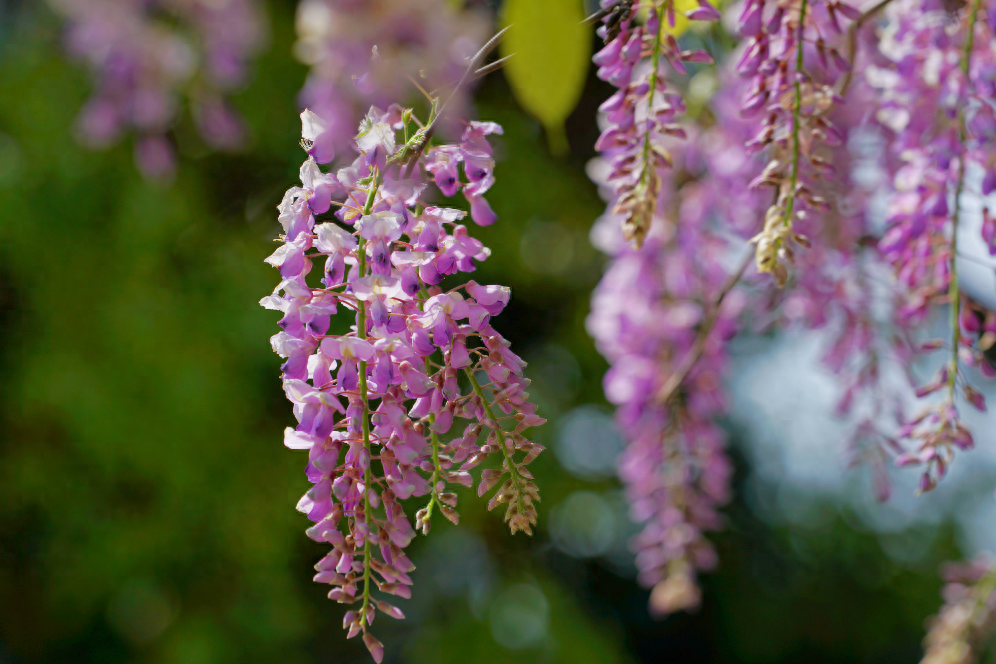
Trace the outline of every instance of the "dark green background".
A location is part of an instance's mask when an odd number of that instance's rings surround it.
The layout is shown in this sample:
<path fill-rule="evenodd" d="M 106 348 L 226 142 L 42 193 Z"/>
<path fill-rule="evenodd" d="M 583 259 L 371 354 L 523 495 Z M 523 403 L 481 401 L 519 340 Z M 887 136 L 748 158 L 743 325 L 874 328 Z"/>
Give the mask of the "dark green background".
<path fill-rule="evenodd" d="M 304 456 L 283 448 L 281 430 L 293 420 L 267 338 L 277 330 L 275 316 L 256 304 L 276 284 L 277 273 L 263 263 L 278 229 L 274 207 L 302 161 L 295 99 L 306 70 L 292 60 L 293 2 L 269 2 L 273 38 L 251 85 L 234 100 L 251 127 L 252 144 L 238 155 L 209 154 L 185 117 L 174 130 L 181 157 L 177 181 L 167 189 L 144 182 L 133 168 L 130 140 L 106 152 L 85 152 L 71 141 L 71 123 L 88 93 L 88 76 L 60 56 L 58 23 L 39 0 L 0 4 L 0 477 L 0 663 L 300 663 L 368 661 L 361 643 L 344 641 L 340 610 L 309 577 L 322 549 L 303 535 L 307 522 L 293 507 L 305 489 Z M 414 543 L 416 599 L 404 605 L 409 621 L 374 625 L 387 645 L 387 661 L 433 664 L 521 662 L 723 662 L 778 663 L 917 662 L 924 620 L 940 603 L 937 564 L 958 555 L 948 528 L 916 566 L 898 567 L 883 553 L 875 536 L 844 525 L 854 521 L 831 506 L 818 527 L 788 529 L 748 510 L 741 496 L 745 469 L 738 459 L 737 500 L 728 508 L 729 528 L 718 536 L 721 570 L 704 578 L 705 604 L 698 613 L 655 622 L 645 614 L 647 592 L 603 562 L 572 559 L 550 544 L 548 512 L 575 490 L 613 491 L 613 481 L 593 485 L 570 477 L 549 452 L 533 465 L 544 497 L 536 537 L 514 536 L 468 492 L 461 496 L 462 530 L 437 520 L 431 538 Z M 605 366 L 583 330 L 589 295 L 604 264 L 586 235 L 603 206 L 583 169 L 596 136 L 594 110 L 609 91 L 591 76 L 581 104 L 568 123 L 572 156 L 551 158 L 538 125 L 517 108 L 501 74 L 490 77 L 478 95 L 478 114 L 505 126 L 492 203 L 501 221 L 477 233 L 494 252 L 477 279 L 512 286 L 513 302 L 496 324 L 532 364 L 534 394 L 551 420 L 536 437 L 552 447 L 560 415 L 582 403 L 603 404 L 599 383 Z M 521 582 L 539 587 L 549 603 L 549 631 L 540 645 L 515 652 L 497 644 L 488 625 L 492 598 Z M 482 541 L 489 554 L 492 592 L 471 608 L 449 565 Z M 529 241 L 566 243 L 574 258 L 556 274 L 536 270 L 536 248 L 519 246 L 524 231 Z M 564 373 L 563 350 L 575 359 L 578 372 Z"/>

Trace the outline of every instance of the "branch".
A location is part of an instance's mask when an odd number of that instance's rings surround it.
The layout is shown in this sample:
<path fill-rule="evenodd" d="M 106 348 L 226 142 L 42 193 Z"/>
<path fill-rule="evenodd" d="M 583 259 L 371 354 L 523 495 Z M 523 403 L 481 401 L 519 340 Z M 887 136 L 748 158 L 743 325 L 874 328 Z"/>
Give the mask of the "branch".
<path fill-rule="evenodd" d="M 719 317 L 722 303 L 726 297 L 742 277 L 754 257 L 754 251 L 749 251 L 742 259 L 735 272 L 730 274 L 710 305 L 708 312 L 690 351 L 685 357 L 678 369 L 671 374 L 659 393 L 659 403 L 664 404 L 669 403 L 702 355 L 709 336 Z"/>

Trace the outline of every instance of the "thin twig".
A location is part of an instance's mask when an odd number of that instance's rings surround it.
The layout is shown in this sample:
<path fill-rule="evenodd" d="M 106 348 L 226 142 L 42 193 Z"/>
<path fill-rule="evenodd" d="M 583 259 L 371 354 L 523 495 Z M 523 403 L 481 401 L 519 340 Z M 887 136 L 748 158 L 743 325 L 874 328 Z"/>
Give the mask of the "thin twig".
<path fill-rule="evenodd" d="M 955 400 L 959 363 L 959 343 L 961 335 L 960 315 L 961 303 L 961 294 L 959 286 L 959 275 L 956 262 L 958 252 L 957 235 L 961 211 L 961 197 L 965 183 L 965 159 L 964 154 L 959 160 L 958 178 L 953 200 L 954 208 L 952 216 L 951 251 L 949 274 L 949 288 L 951 340 L 952 346 L 951 369 L 948 380 L 949 400 L 953 404 Z M 969 13 L 967 37 L 959 65 L 966 80 L 971 86 L 970 69 L 976 21 L 982 0 L 976 0 Z M 966 151 L 966 113 L 963 105 L 958 112 L 958 139 Z"/>
<path fill-rule="evenodd" d="M 606 17 L 613 11 L 614 5 L 608 7 L 602 8 L 584 19 L 580 24 L 583 25 L 592 24 Z"/>
<path fill-rule="evenodd" d="M 887 6 L 893 0 L 881 0 L 877 3 L 868 9 L 851 24 L 848 31 L 848 60 L 850 67 L 842 80 L 838 93 L 841 97 L 845 96 L 852 82 L 857 48 L 857 34 L 863 24 Z"/>
<path fill-rule="evenodd" d="M 692 369 L 701 357 L 713 328 L 718 320 L 722 304 L 726 297 L 743 276 L 754 257 L 754 251 L 748 251 L 742 259 L 736 270 L 729 275 L 710 305 L 709 309 L 691 349 L 677 370 L 671 374 L 659 393 L 659 402 L 666 405 L 674 396 Z"/>
<path fill-rule="evenodd" d="M 515 54 L 514 53 L 503 57 L 493 62 L 478 69 L 474 73 L 473 80 L 476 80 L 499 69 L 505 65 Z"/>
<path fill-rule="evenodd" d="M 409 158 L 403 172 L 403 179 L 408 179 L 417 161 L 434 134 L 437 125 L 446 107 L 461 88 L 467 83 L 491 71 L 490 67 L 498 63 L 504 63 L 508 58 L 503 58 L 490 66 L 480 67 L 483 61 L 503 38 L 511 26 L 507 26 L 497 33 L 469 60 L 468 67 L 450 95 L 435 111 L 432 119 L 421 132 L 423 136 Z"/>

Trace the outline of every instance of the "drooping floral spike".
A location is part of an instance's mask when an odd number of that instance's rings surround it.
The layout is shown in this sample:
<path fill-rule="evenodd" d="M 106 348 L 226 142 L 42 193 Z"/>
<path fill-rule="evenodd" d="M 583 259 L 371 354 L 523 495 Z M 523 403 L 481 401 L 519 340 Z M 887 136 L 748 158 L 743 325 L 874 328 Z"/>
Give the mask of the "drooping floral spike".
<path fill-rule="evenodd" d="M 896 162 L 875 148 L 880 127 L 869 127 L 869 110 L 877 94 L 863 73 L 878 60 L 874 23 L 854 21 L 849 30 L 848 51 L 842 54 L 854 67 L 835 85 L 843 100 L 828 110 L 824 118 L 836 129 L 839 140 L 819 148 L 824 160 L 833 166 L 837 176 L 823 179 L 812 186 L 827 203 L 824 210 L 796 218 L 793 229 L 810 240 L 810 246 L 795 255 L 791 287 L 781 287 L 770 294 L 779 307 L 779 323 L 828 332 L 828 343 L 821 361 L 837 376 L 843 390 L 834 413 L 853 422 L 846 439 L 848 463 L 851 467 L 864 466 L 870 470 L 874 495 L 883 502 L 891 495 L 890 467 L 895 456 L 903 451 L 895 440 L 895 418 L 908 394 L 903 385 L 889 379 L 889 361 L 907 362 L 911 355 L 909 338 L 897 314 L 896 292 L 889 285 L 889 266 L 882 261 L 875 245 L 882 225 L 872 202 L 882 194 L 882 186 Z"/>
<path fill-rule="evenodd" d="M 599 349 L 612 365 L 604 379 L 606 396 L 617 408 L 617 420 L 628 443 L 618 466 L 634 519 L 645 525 L 635 540 L 640 583 L 653 589 L 650 600 L 651 612 L 661 615 L 699 605 L 696 573 L 714 567 L 717 556 L 702 531 L 718 529 L 722 521 L 717 509 L 729 499 L 730 464 L 724 451 L 725 433 L 714 421 L 726 401 L 721 382 L 726 366 L 725 339 L 736 330 L 736 304 L 723 306 L 697 362 L 673 397 L 666 396 L 667 384 L 694 350 L 697 336 L 708 313 L 706 308 L 726 276 L 715 240 L 699 245 L 700 229 L 681 229 L 672 243 L 655 236 L 658 219 L 651 228 L 651 234 L 639 249 L 619 241 L 611 265 L 594 293 L 588 327 Z M 608 215 L 599 224 L 612 224 Z M 687 249 L 694 244 L 697 248 L 693 255 Z M 689 211 L 682 221 L 697 213 Z M 703 193 L 687 191 L 689 197 Z"/>
<path fill-rule="evenodd" d="M 930 340 L 921 345 L 926 352 L 946 347 L 949 357 L 931 381 L 916 388 L 918 398 L 939 392 L 943 399 L 922 409 L 905 423 L 898 436 L 913 441 L 915 448 L 897 458 L 898 465 L 923 465 L 920 491 L 933 489 L 949 468 L 956 451 L 973 448 L 973 436 L 959 414 L 959 400 L 985 411 L 983 395 L 969 384 L 965 367 L 975 367 L 990 377 L 995 371 L 983 352 L 992 347 L 991 313 L 967 300 L 959 289 L 957 260 L 964 193 L 972 191 L 967 174 L 972 167 L 984 172 L 978 194 L 987 195 L 996 190 L 996 116 L 993 111 L 996 91 L 992 83 L 996 62 L 992 9 L 980 0 L 972 0 L 953 10 L 943 2 L 896 0 L 886 9 L 888 22 L 878 43 L 882 66 L 869 70 L 868 78 L 879 90 L 876 118 L 891 135 L 890 153 L 900 156 L 887 206 L 888 229 L 878 245 L 885 259 L 893 265 L 904 299 L 900 314 L 902 324 L 911 329 L 928 319 L 930 312 L 948 307 L 950 335 L 948 341 Z M 983 240 L 987 232 L 988 209 L 983 213 Z"/>
<path fill-rule="evenodd" d="M 597 32 L 605 41 L 605 47 L 593 57 L 600 77 L 619 89 L 599 107 L 608 123 L 595 146 L 612 169 L 605 179 L 612 192 L 611 210 L 619 218 L 625 237 L 637 247 L 642 243 L 650 229 L 660 193 L 662 173 L 671 166 L 672 157 L 663 146 L 669 136 L 684 137 L 686 131 L 677 121 L 686 109 L 679 91 L 666 85 L 667 68 L 684 75 L 686 62 L 712 63 L 711 55 L 701 50 L 682 50 L 667 29 L 675 25 L 675 0 L 657 0 L 649 7 L 646 25 L 636 23 L 637 5 L 631 0 L 602 0 L 603 9 L 595 15 L 603 21 Z M 721 14 L 706 0 L 698 0 L 699 7 L 687 13 L 688 18 L 701 21 L 715 21 Z"/>
<path fill-rule="evenodd" d="M 544 423 L 529 400 L 523 362 L 490 322 L 509 303 L 509 288 L 460 279 L 491 254 L 463 223 L 466 212 L 431 205 L 428 171 L 444 194 L 461 189 L 471 205 L 470 220 L 483 225 L 497 220 L 482 196 L 493 183 L 494 163 L 486 136 L 502 133 L 494 123 L 471 122 L 458 143 L 425 147 L 410 109 L 393 106 L 384 111 L 371 107 L 355 138 L 355 161 L 334 173 L 322 171 L 318 163 L 330 160 L 325 122 L 309 110 L 302 113 L 304 146 L 310 155 L 301 168 L 301 185 L 288 190 L 279 208 L 282 244 L 266 261 L 279 270 L 283 281 L 260 304 L 282 312 L 281 331 L 272 338 L 273 349 L 283 358 L 283 383 L 299 424 L 285 433 L 288 448 L 309 450 L 308 479 L 314 485 L 297 505 L 315 524 L 307 532 L 312 539 L 332 545 L 331 552 L 316 565 L 315 581 L 332 585 L 329 598 L 354 606 L 343 619 L 350 638 L 360 633 L 376 662 L 383 656 L 383 646 L 367 631 L 377 611 L 401 619 L 401 611 L 378 596 L 410 597 L 413 566 L 403 551 L 418 530 L 427 535 L 434 511 L 457 523 L 455 485 L 472 486 L 471 468 L 495 459 L 482 473 L 476 490 L 481 496 L 495 488 L 488 509 L 507 503 L 505 518 L 512 532 L 532 533 L 539 494 L 527 467 L 544 448 L 524 437 L 528 428 Z M 411 523 L 403 502 L 414 497 L 428 498 Z M 317 260 L 319 275 L 306 280 Z M 344 332 L 344 318 L 352 320 L 352 328 Z"/>
<path fill-rule="evenodd" d="M 722 381 L 727 369 L 726 344 L 739 328 L 738 314 L 746 302 L 741 291 L 730 292 L 736 274 L 729 274 L 730 232 L 749 238 L 756 214 L 764 209 L 764 199 L 746 185 L 762 165 L 745 153 L 734 85 L 720 90 L 711 107 L 718 121 L 704 132 L 691 127 L 686 141 L 674 136 L 658 139 L 657 147 L 672 155 L 672 167 L 661 171 L 659 194 L 642 245 L 633 246 L 613 209 L 612 164 L 603 157 L 588 169 L 611 204 L 592 232 L 595 244 L 611 256 L 611 263 L 595 291 L 587 326 L 599 350 L 611 364 L 603 382 L 607 399 L 617 407 L 616 419 L 628 443 L 618 465 L 634 518 L 644 526 L 634 541 L 640 583 L 651 589 L 650 609 L 657 616 L 696 607 L 700 599 L 696 574 L 717 564 L 714 549 L 704 533 L 722 526 L 719 508 L 729 499 L 731 466 L 725 451 L 726 433 L 714 421 L 727 403 Z"/>
<path fill-rule="evenodd" d="M 721 520 L 716 508 L 728 499 L 729 462 L 723 449 L 725 435 L 710 419 L 722 405 L 720 386 L 724 354 L 720 338 L 732 332 L 732 308 L 708 307 L 727 276 L 719 254 L 724 243 L 714 238 L 708 224 L 712 201 L 737 201 L 735 188 L 711 200 L 710 177 L 698 188 L 695 148 L 686 165 L 684 147 L 685 127 L 678 123 L 685 104 L 677 90 L 666 85 L 666 64 L 678 74 L 686 74 L 683 62 L 712 62 L 707 52 L 681 50 L 667 28 L 674 25 L 674 2 L 655 2 L 649 9 L 645 26 L 636 24 L 636 4 L 624 0 L 603 3 L 599 33 L 607 45 L 593 57 L 600 77 L 620 89 L 600 106 L 606 125 L 596 145 L 601 155 L 589 169 L 608 201 L 608 209 L 593 232 L 597 245 L 612 256 L 612 262 L 595 292 L 587 325 L 601 353 L 613 364 L 605 378 L 606 397 L 617 406 L 617 420 L 628 442 L 619 464 L 634 518 L 645 526 L 634 542 L 641 584 L 651 588 L 650 609 L 660 615 L 698 606 L 697 572 L 715 565 L 715 553 L 701 531 L 718 528 Z M 720 14 L 705 0 L 688 17 L 709 22 Z M 680 206 L 683 199 L 697 203 Z"/>
<path fill-rule="evenodd" d="M 673 136 L 657 138 L 657 147 L 672 156 L 673 167 L 660 170 L 660 190 L 643 246 L 628 247 L 612 205 L 594 229 L 593 241 L 613 258 L 594 295 L 588 328 L 611 365 L 605 384 L 607 398 L 618 406 L 617 418 L 629 443 L 619 466 L 636 518 L 646 524 L 636 543 L 641 581 L 652 588 L 651 609 L 660 614 L 693 606 L 700 601 L 694 574 L 716 562 L 704 532 L 722 524 L 718 509 L 727 498 L 729 463 L 723 451 L 724 433 L 713 421 L 726 404 L 721 379 L 726 369 L 725 345 L 742 325 L 737 316 L 742 307 L 771 308 L 768 325 L 828 328 L 834 334 L 824 362 L 843 377 L 847 389 L 840 410 L 850 411 L 859 389 L 870 395 L 861 405 L 851 448 L 853 460 L 871 463 L 877 496 L 888 494 L 888 439 L 875 428 L 888 399 L 878 382 L 877 359 L 883 334 L 873 311 L 880 307 L 863 281 L 872 279 L 879 263 L 867 239 L 870 231 L 863 207 L 872 189 L 848 178 L 827 182 L 825 190 L 835 203 L 823 215 L 798 218 L 798 230 L 814 238 L 814 247 L 799 257 L 800 270 L 793 289 L 763 289 L 748 301 L 746 292 L 734 288 L 748 264 L 730 269 L 738 238 L 751 238 L 771 200 L 768 193 L 750 185 L 766 167 L 761 155 L 747 146 L 756 131 L 752 118 L 740 114 L 743 95 L 752 83 L 727 66 L 717 74 L 718 86 L 699 129 L 689 127 L 686 141 Z M 843 106 L 830 111 L 843 139 L 866 119 L 859 108 Z M 613 193 L 611 162 L 600 158 L 588 169 L 611 202 Z M 841 140 L 834 145 L 829 158 L 845 167 L 853 160 Z M 848 99 L 868 94 L 862 80 L 852 85 Z"/>
<path fill-rule="evenodd" d="M 794 261 L 794 244 L 808 245 L 810 240 L 795 230 L 796 221 L 829 209 L 829 204 L 821 189 L 821 181 L 835 177 L 835 167 L 828 159 L 828 148 L 842 144 L 842 135 L 827 116 L 835 103 L 841 100 L 834 86 L 839 76 L 851 69 L 851 64 L 833 43 L 841 41 L 843 21 L 861 17 L 858 10 L 839 0 L 746 0 L 739 19 L 740 32 L 746 39 L 737 66 L 739 73 L 752 82 L 742 101 L 741 113 L 746 117 L 762 119 L 747 146 L 752 152 L 770 148 L 769 164 L 752 184 L 757 187 L 774 187 L 776 200 L 765 212 L 763 230 L 755 237 L 757 270 L 772 274 L 778 286 L 784 285 L 788 277 L 788 265 Z"/>
<path fill-rule="evenodd" d="M 453 86 L 461 77 L 467 60 L 483 43 L 488 23 L 484 17 L 470 10 L 457 11 L 449 0 L 301 0 L 297 10 L 297 57 L 311 68 L 300 96 L 301 102 L 327 121 L 331 142 L 344 146 L 353 136 L 357 122 L 371 104 L 383 107 L 397 101 L 404 101 L 419 93 L 417 85 L 430 92 Z M 468 97 L 465 86 L 457 90 L 449 105 L 447 116 L 451 118 L 467 118 Z M 455 124 L 443 117 L 443 123 Z"/>
<path fill-rule="evenodd" d="M 52 8 L 67 19 L 65 43 L 70 55 L 86 63 L 95 82 L 95 92 L 78 117 L 78 133 L 83 143 L 95 147 L 109 146 L 127 132 L 136 132 L 135 152 L 136 166 L 150 179 L 169 179 L 175 168 L 175 153 L 166 134 L 178 117 L 182 100 L 188 101 L 193 119 L 206 144 L 217 149 L 234 149 L 242 143 L 244 131 L 239 119 L 223 96 L 243 83 L 251 60 L 266 38 L 258 0 L 140 0 L 47 0 Z"/>

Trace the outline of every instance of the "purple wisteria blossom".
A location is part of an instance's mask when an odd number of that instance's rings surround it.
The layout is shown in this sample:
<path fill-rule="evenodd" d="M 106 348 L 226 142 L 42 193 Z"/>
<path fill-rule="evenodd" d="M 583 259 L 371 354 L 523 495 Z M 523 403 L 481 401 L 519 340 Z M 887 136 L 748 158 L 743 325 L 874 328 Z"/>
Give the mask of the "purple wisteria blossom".
<path fill-rule="evenodd" d="M 795 231 L 796 221 L 829 209 L 828 199 L 820 193 L 820 181 L 834 178 L 836 169 L 828 157 L 828 148 L 842 144 L 842 132 L 829 120 L 829 112 L 841 98 L 833 86 L 839 74 L 849 71 L 851 66 L 835 47 L 824 40 L 842 35 L 842 20 L 859 18 L 860 12 L 848 4 L 834 0 L 746 0 L 739 21 L 740 31 L 746 40 L 737 63 L 738 73 L 752 81 L 742 101 L 741 113 L 746 117 L 762 118 L 747 146 L 751 152 L 770 149 L 768 165 L 752 184 L 758 187 L 773 187 L 776 193 L 775 201 L 765 212 L 763 230 L 753 238 L 757 246 L 756 260 L 759 271 L 771 273 L 778 285 L 784 285 L 788 277 L 787 265 L 794 261 L 794 245 L 809 246 L 808 237 Z"/>
<path fill-rule="evenodd" d="M 611 169 L 605 179 L 612 191 L 611 210 L 619 218 L 626 238 L 639 247 L 649 231 L 657 207 L 662 175 L 671 165 L 672 157 L 662 145 L 667 136 L 683 137 L 686 131 L 677 121 L 685 110 L 684 101 L 678 91 L 665 83 L 669 69 L 683 76 L 686 72 L 685 62 L 709 63 L 713 60 L 707 52 L 700 50 L 682 50 L 667 29 L 675 24 L 674 0 L 653 3 L 649 8 L 646 24 L 641 26 L 636 23 L 637 6 L 629 0 L 602 1 L 603 9 L 595 15 L 603 18 L 597 33 L 606 41 L 605 47 L 593 57 L 600 78 L 619 89 L 599 107 L 608 122 L 595 147 L 606 159 Z M 706 0 L 698 0 L 699 7 L 687 13 L 689 18 L 701 21 L 715 21 L 721 14 Z"/>
<path fill-rule="evenodd" d="M 837 376 L 843 389 L 834 414 L 849 418 L 853 425 L 847 440 L 850 466 L 864 465 L 870 469 L 874 494 L 881 501 L 887 500 L 891 492 L 889 469 L 893 458 L 902 451 L 895 438 L 896 418 L 908 392 L 885 375 L 886 358 L 907 364 L 911 356 L 910 339 L 896 313 L 898 306 L 895 292 L 889 285 L 889 266 L 883 262 L 875 244 L 881 228 L 871 203 L 895 168 L 895 160 L 871 147 L 882 137 L 881 126 L 869 127 L 869 110 L 877 93 L 861 73 L 876 59 L 874 23 L 853 32 L 848 60 L 853 60 L 853 69 L 841 80 L 829 62 L 825 69 L 817 57 L 810 68 L 815 79 L 834 78 L 841 98 L 824 116 L 836 130 L 840 140 L 819 149 L 826 162 L 833 165 L 836 176 L 823 178 L 810 184 L 827 203 L 822 210 L 796 218 L 794 229 L 811 240 L 808 249 L 797 253 L 790 286 L 772 294 L 783 323 L 828 331 L 830 342 L 821 360 Z"/>
<path fill-rule="evenodd" d="M 763 165 L 745 153 L 735 93 L 720 93 L 712 105 L 719 121 L 703 132 L 689 127 L 687 136 L 656 137 L 655 149 L 671 155 L 670 167 L 659 171 L 659 190 L 641 246 L 633 246 L 611 202 L 614 195 L 612 152 L 590 164 L 589 171 L 611 204 L 592 232 L 595 244 L 613 258 L 594 294 L 587 326 L 600 352 L 612 363 L 603 383 L 608 400 L 617 406 L 617 420 L 628 443 L 620 461 L 620 477 L 624 482 L 634 518 L 645 526 L 634 542 L 641 584 L 652 588 L 649 607 L 657 616 L 698 606 L 697 571 L 712 569 L 717 557 L 704 532 L 723 525 L 718 509 L 729 499 L 731 466 L 725 452 L 725 432 L 714 421 L 727 405 L 723 381 L 727 364 L 726 342 L 740 329 L 739 314 L 746 302 L 743 291 L 729 290 L 730 239 L 742 241 L 750 236 L 757 213 L 765 208 L 763 200 L 747 186 L 751 175 Z"/>
<path fill-rule="evenodd" d="M 95 147 L 109 146 L 127 132 L 135 132 L 135 162 L 142 174 L 152 179 L 169 179 L 175 169 L 175 153 L 166 134 L 179 116 L 181 100 L 189 101 L 192 118 L 208 146 L 218 149 L 234 149 L 242 143 L 245 134 L 240 120 L 225 100 L 225 94 L 239 87 L 244 82 L 251 60 L 266 38 L 258 0 L 50 0 L 49 5 L 66 19 L 65 45 L 72 57 L 86 63 L 95 82 L 95 92 L 78 117 L 78 135 L 85 144 Z"/>
<path fill-rule="evenodd" d="M 499 461 L 482 471 L 476 492 L 481 496 L 495 488 L 488 509 L 507 503 L 505 518 L 511 530 L 532 533 L 539 494 L 527 467 L 544 448 L 523 437 L 528 428 L 544 423 L 529 400 L 523 362 L 490 322 L 509 303 L 509 288 L 458 279 L 491 252 L 468 233 L 463 211 L 429 205 L 427 171 L 444 161 L 454 166 L 435 176 L 441 187 L 463 189 L 471 205 L 470 218 L 478 224 L 492 224 L 496 218 L 481 196 L 493 180 L 494 163 L 485 136 L 502 131 L 496 124 L 472 122 L 456 144 L 425 147 L 417 146 L 411 110 L 393 106 L 386 111 L 371 107 L 355 139 L 356 160 L 334 173 L 323 173 L 318 164 L 332 159 L 325 140 L 329 125 L 309 110 L 302 113 L 304 145 L 309 154 L 301 169 L 301 186 L 289 188 L 279 207 L 282 245 L 266 261 L 279 270 L 282 281 L 260 304 L 283 314 L 271 345 L 283 359 L 283 383 L 299 425 L 286 431 L 285 445 L 310 452 L 307 477 L 313 485 L 297 505 L 314 524 L 307 532 L 312 539 L 332 545 L 331 552 L 316 565 L 315 581 L 332 585 L 329 598 L 354 606 L 343 619 L 349 637 L 361 634 L 375 661 L 381 661 L 384 646 L 367 630 L 377 611 L 401 619 L 401 610 L 377 597 L 375 592 L 409 598 L 413 565 L 403 552 L 418 530 L 427 535 L 435 509 L 455 523 L 459 520 L 452 485 L 472 486 L 471 469 L 494 458 Z M 428 497 L 412 525 L 403 502 L 415 497 Z M 321 284 L 305 278 L 319 260 Z"/>
<path fill-rule="evenodd" d="M 608 44 L 595 58 L 600 76 L 620 89 L 602 106 L 605 122 L 592 172 L 610 206 L 594 230 L 593 240 L 612 260 L 594 295 L 588 329 L 611 364 L 604 387 L 628 443 L 619 465 L 635 517 L 645 525 L 635 542 L 641 583 L 651 587 L 651 609 L 660 615 L 699 604 L 695 574 L 715 564 L 715 555 L 703 533 L 721 525 L 719 509 L 728 496 L 729 465 L 723 452 L 723 432 L 713 421 L 724 409 L 725 343 L 747 323 L 737 315 L 746 307 L 755 327 L 799 325 L 831 332 L 823 363 L 842 378 L 843 393 L 836 410 L 855 424 L 849 451 L 853 461 L 871 464 L 875 496 L 884 501 L 890 494 L 888 463 L 923 466 L 920 491 L 932 490 L 959 450 L 972 448 L 973 438 L 958 412 L 963 401 L 984 412 L 984 396 L 969 383 L 969 368 L 991 377 L 996 371 L 986 355 L 996 344 L 996 314 L 967 298 L 959 288 L 956 260 L 963 193 L 985 198 L 996 191 L 996 12 L 981 1 L 893 0 L 862 3 L 860 10 L 837 0 L 747 0 L 737 7 L 742 42 L 732 53 L 742 84 L 734 85 L 727 70 L 720 74 L 718 90 L 696 127 L 676 123 L 684 102 L 674 90 L 657 88 L 661 56 L 682 74 L 682 51 L 659 30 L 671 3 L 654 2 L 643 28 L 633 21 L 634 2 L 603 3 L 601 31 Z M 979 638 L 991 629 L 995 579 L 988 564 L 955 587 L 928 637 L 926 662 L 974 662 Z M 902 413 L 906 395 L 881 374 L 885 356 L 910 370 L 917 353 L 945 349 L 949 357 L 931 382 L 915 385 L 918 398 L 939 392 L 943 398 L 910 418 Z M 738 239 L 752 238 L 757 271 L 773 274 L 771 287 L 737 288 L 741 275 L 759 286 L 748 270 L 731 270 L 730 249 Z M 922 325 L 945 306 L 950 319 L 950 340 L 919 339 Z M 984 202 L 981 212 L 981 239 L 996 256 L 996 218 Z M 885 146 L 879 155 L 861 145 L 872 137 Z M 885 230 L 877 204 L 886 201 Z M 709 19 L 711 7 L 694 12 Z"/>
<path fill-rule="evenodd" d="M 875 317 L 876 301 L 867 285 L 879 266 L 864 208 L 875 187 L 843 178 L 822 181 L 821 190 L 830 202 L 821 215 L 797 215 L 796 228 L 814 239 L 813 247 L 796 258 L 799 269 L 791 288 L 731 289 L 747 266 L 731 270 L 737 244 L 756 234 L 758 221 L 772 205 L 768 193 L 755 186 L 767 163 L 750 141 L 758 130 L 751 115 L 742 113 L 742 99 L 755 83 L 728 66 L 717 75 L 720 85 L 710 101 L 707 129 L 687 127 L 668 136 L 656 136 L 652 149 L 669 154 L 672 168 L 660 170 L 660 188 L 643 246 L 628 247 L 618 213 L 611 207 L 595 228 L 593 241 L 613 258 L 595 293 L 588 328 L 611 365 L 605 381 L 606 396 L 618 407 L 618 420 L 629 442 L 620 466 L 637 519 L 647 524 L 636 542 L 641 582 L 654 587 L 650 608 L 660 614 L 696 605 L 699 599 L 694 580 L 696 570 L 709 568 L 716 560 L 702 532 L 722 525 L 717 509 L 728 497 L 729 464 L 723 451 L 724 433 L 713 421 L 725 408 L 726 343 L 744 324 L 737 315 L 744 309 L 771 312 L 749 317 L 755 331 L 773 325 L 830 329 L 832 342 L 823 361 L 842 378 L 846 389 L 839 408 L 842 414 L 853 409 L 856 395 L 863 394 L 851 448 L 853 460 L 871 463 L 876 493 L 884 499 L 889 491 L 887 461 L 896 449 L 877 427 L 890 398 L 879 383 L 878 360 L 886 324 Z M 849 170 L 854 157 L 845 146 L 850 130 L 867 119 L 860 107 L 843 105 L 828 110 L 821 122 L 837 127 L 839 141 L 820 149 L 826 160 Z M 612 152 L 588 169 L 610 202 L 614 193 Z M 870 90 L 861 80 L 850 87 L 848 98 L 865 98 Z"/>
<path fill-rule="evenodd" d="M 699 215 L 699 210 L 684 212 L 678 220 L 655 219 L 645 243 L 637 250 L 618 238 L 612 263 L 595 292 L 588 327 L 600 351 L 612 365 L 604 381 L 607 399 L 617 406 L 617 420 L 628 442 L 620 461 L 619 475 L 625 485 L 634 518 L 645 526 L 634 542 L 641 584 L 653 588 L 650 601 L 653 613 L 664 614 L 698 605 L 699 597 L 695 579 L 697 570 L 710 570 L 716 563 L 715 553 L 702 531 L 717 529 L 722 521 L 716 509 L 728 500 L 731 468 L 724 451 L 725 433 L 713 420 L 726 405 L 722 384 L 726 361 L 725 341 L 736 330 L 737 298 L 727 298 L 701 356 L 675 396 L 665 402 L 664 387 L 692 351 L 707 305 L 726 277 L 721 258 L 723 243 L 708 238 L 699 226 L 673 227 Z M 606 235 L 613 218 L 605 216 L 598 231 Z M 704 194 L 692 183 L 683 194 L 692 197 Z"/>

